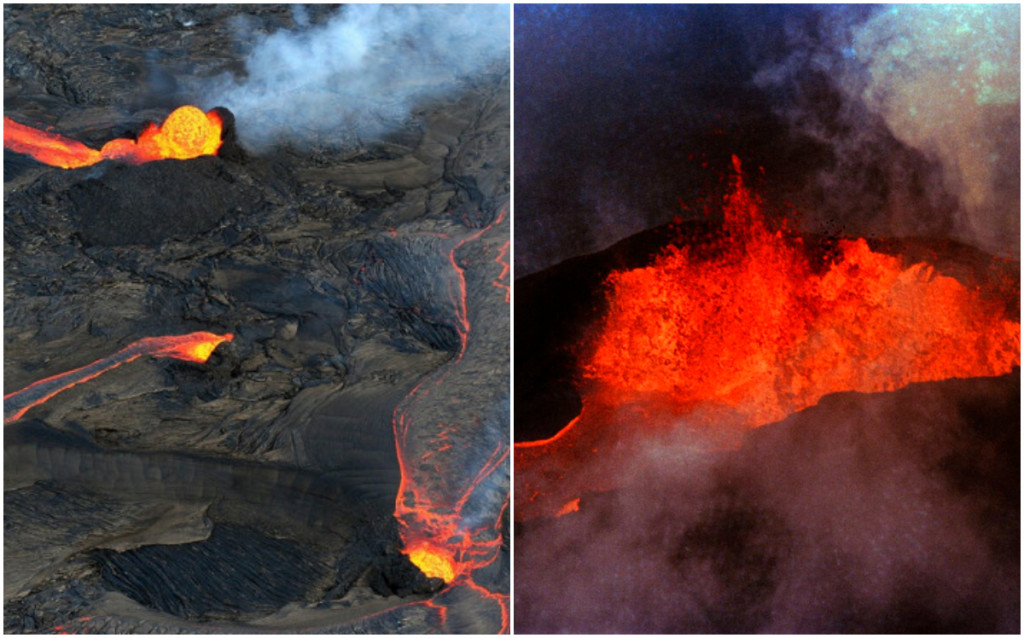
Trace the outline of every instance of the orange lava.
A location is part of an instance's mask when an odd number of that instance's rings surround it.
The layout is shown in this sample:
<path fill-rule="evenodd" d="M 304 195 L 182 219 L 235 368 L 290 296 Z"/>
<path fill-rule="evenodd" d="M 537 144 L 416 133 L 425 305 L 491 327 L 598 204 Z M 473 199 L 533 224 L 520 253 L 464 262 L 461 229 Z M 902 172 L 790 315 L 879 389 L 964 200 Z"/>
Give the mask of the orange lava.
<path fill-rule="evenodd" d="M 456 575 L 456 570 L 454 558 L 450 552 L 429 542 L 422 542 L 417 545 L 405 548 L 410 560 L 415 565 L 427 576 L 431 578 L 440 578 L 447 583 L 453 581 Z"/>
<path fill-rule="evenodd" d="M 179 336 L 153 337 L 145 338 L 136 343 L 148 354 L 155 356 L 168 357 L 199 363 L 205 363 L 220 343 L 233 341 L 233 335 L 229 333 L 222 335 L 201 331 Z"/>
<path fill-rule="evenodd" d="M 144 355 L 175 358 L 204 364 L 219 344 L 234 339 L 232 334 L 219 335 L 201 331 L 184 335 L 144 338 L 132 343 L 114 354 L 82 367 L 37 381 L 23 389 L 4 396 L 4 424 L 10 423 L 19 419 L 30 409 L 45 402 L 57 394 L 69 388 L 92 379 L 110 370 L 135 360 Z"/>
<path fill-rule="evenodd" d="M 614 273 L 608 279 L 609 310 L 600 327 L 596 345 L 584 368 L 584 375 L 598 383 L 599 392 L 616 396 L 655 394 L 684 410 L 696 403 L 727 407 L 750 427 L 765 424 L 812 405 L 826 394 L 847 391 L 869 392 L 890 391 L 914 382 L 1006 374 L 1020 362 L 1020 323 L 1007 318 L 1003 300 L 983 295 L 921 263 L 905 267 L 899 258 L 871 251 L 865 239 L 839 241 L 837 257 L 823 272 L 815 272 L 799 240 L 767 227 L 758 201 L 737 176 L 735 190 L 726 198 L 724 227 L 712 257 L 700 260 L 686 247 L 672 247 L 646 268 Z"/>
<path fill-rule="evenodd" d="M 562 516 L 579 511 L 580 498 L 575 498 L 568 502 L 558 510 L 556 516 Z"/>
<path fill-rule="evenodd" d="M 41 162 L 66 169 L 86 167 L 107 159 L 136 164 L 165 159 L 187 159 L 216 154 L 221 144 L 222 120 L 214 110 L 206 113 L 194 106 L 182 106 L 173 111 L 161 126 L 150 123 L 137 140 L 120 138 L 109 141 L 98 151 L 76 141 L 51 132 L 38 130 L 4 117 L 4 147 L 13 151 L 30 155 Z"/>
<path fill-rule="evenodd" d="M 502 266 L 502 270 L 498 277 L 494 280 L 493 285 L 504 290 L 506 303 L 510 303 L 511 292 L 510 283 L 501 283 L 508 280 L 510 273 L 510 266 L 508 262 L 508 253 L 510 245 L 510 241 L 506 241 L 498 255 L 494 261 Z"/>
<path fill-rule="evenodd" d="M 724 226 L 708 244 L 669 247 L 647 267 L 611 273 L 606 283 L 608 312 L 600 319 L 581 359 L 583 411 L 551 439 L 516 444 L 516 519 L 560 515 L 579 507 L 580 494 L 614 487 L 614 477 L 579 474 L 589 459 L 628 448 L 619 444 L 639 430 L 644 437 L 678 435 L 685 429 L 702 433 L 698 447 L 735 445 L 744 430 L 771 423 L 812 405 L 829 393 L 891 391 L 915 382 L 1006 374 L 1020 364 L 1020 321 L 1008 313 L 1004 282 L 985 282 L 994 288 L 969 287 L 923 263 L 906 263 L 902 258 L 873 251 L 864 239 L 840 240 L 828 260 L 815 262 L 799 237 L 784 229 L 772 229 L 764 218 L 761 202 L 743 183 L 737 158 L 733 191 L 724 199 Z"/>

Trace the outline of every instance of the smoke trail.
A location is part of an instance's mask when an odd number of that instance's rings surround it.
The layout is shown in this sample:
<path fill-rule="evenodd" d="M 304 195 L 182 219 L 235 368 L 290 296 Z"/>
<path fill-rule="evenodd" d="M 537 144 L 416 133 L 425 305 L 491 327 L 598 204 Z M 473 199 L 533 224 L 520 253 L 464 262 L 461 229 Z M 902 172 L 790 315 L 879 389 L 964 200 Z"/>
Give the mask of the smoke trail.
<path fill-rule="evenodd" d="M 460 79 L 486 70 L 492 65 L 509 57 L 509 9 L 507 5 L 346 5 L 325 23 L 296 31 L 278 31 L 257 42 L 247 60 L 245 78 L 223 74 L 204 83 L 197 91 L 207 104 L 226 106 L 235 113 L 243 145 L 259 151 L 278 141 L 337 145 L 355 137 L 376 136 L 401 123 L 418 101 L 440 95 L 457 87 Z M 293 14 L 298 25 L 310 23 L 304 10 Z"/>
<path fill-rule="evenodd" d="M 828 76 L 844 102 L 831 126 L 812 99 L 810 104 L 790 103 L 784 114 L 803 131 L 834 146 L 840 167 L 822 174 L 822 190 L 835 190 L 840 198 L 848 191 L 839 175 L 867 156 L 884 168 L 883 175 L 897 182 L 909 169 L 884 151 L 877 137 L 879 120 L 891 135 L 942 168 L 935 184 L 923 183 L 924 195 L 935 200 L 937 188 L 955 197 L 960 205 L 939 219 L 922 219 L 917 197 L 903 197 L 899 192 L 912 188 L 906 184 L 890 184 L 886 202 L 889 227 L 877 230 L 897 234 L 942 234 L 1006 256 L 1019 252 L 1020 12 L 1019 5 L 903 5 L 875 11 L 865 18 L 862 11 L 822 11 L 816 24 L 790 25 L 789 43 L 793 48 L 785 60 L 763 67 L 754 82 L 767 89 L 799 85 L 799 78 L 815 74 Z"/>

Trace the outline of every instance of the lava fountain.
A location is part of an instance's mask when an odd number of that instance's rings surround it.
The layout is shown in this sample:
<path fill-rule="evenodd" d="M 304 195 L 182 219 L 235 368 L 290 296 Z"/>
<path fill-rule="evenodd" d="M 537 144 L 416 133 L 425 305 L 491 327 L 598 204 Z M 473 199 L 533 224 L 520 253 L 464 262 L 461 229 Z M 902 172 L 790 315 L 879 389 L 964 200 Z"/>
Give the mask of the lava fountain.
<path fill-rule="evenodd" d="M 583 408 L 580 416 L 549 440 L 516 444 L 517 519 L 574 512 L 582 491 L 609 489 L 611 477 L 571 478 L 572 468 L 586 456 L 600 453 L 638 428 L 656 436 L 684 426 L 719 446 L 736 446 L 743 431 L 771 423 L 817 403 L 824 395 L 839 392 L 886 392 L 912 383 L 1007 374 L 1020 364 L 1020 323 L 1004 297 L 1012 282 L 996 282 L 997 272 L 987 276 L 988 287 L 968 286 L 925 263 L 906 263 L 902 258 L 874 251 L 864 239 L 840 239 L 820 255 L 787 227 L 772 228 L 765 217 L 761 200 L 744 185 L 739 159 L 733 157 L 735 176 L 731 192 L 724 198 L 724 221 L 719 232 L 706 243 L 668 246 L 648 267 L 611 273 L 606 282 L 608 309 L 581 355 Z"/>
<path fill-rule="evenodd" d="M 57 394 L 74 386 L 92 379 L 108 371 L 146 355 L 171 358 L 199 363 L 205 363 L 220 343 L 233 340 L 232 333 L 221 335 L 200 331 L 183 335 L 143 338 L 132 343 L 114 354 L 79 368 L 40 380 L 23 389 L 4 396 L 4 425 L 19 419 L 30 409 L 45 402 Z"/>
<path fill-rule="evenodd" d="M 191 159 L 205 155 L 215 155 L 221 146 L 222 120 L 215 110 L 205 113 L 197 107 L 185 105 L 175 109 L 160 127 L 151 122 L 136 139 L 118 138 L 108 142 L 98 151 L 77 141 L 49 131 L 39 130 L 17 122 L 7 117 L 4 118 L 4 146 L 12 151 L 30 155 L 40 162 L 67 169 L 86 167 L 108 159 L 134 164 L 166 159 Z"/>

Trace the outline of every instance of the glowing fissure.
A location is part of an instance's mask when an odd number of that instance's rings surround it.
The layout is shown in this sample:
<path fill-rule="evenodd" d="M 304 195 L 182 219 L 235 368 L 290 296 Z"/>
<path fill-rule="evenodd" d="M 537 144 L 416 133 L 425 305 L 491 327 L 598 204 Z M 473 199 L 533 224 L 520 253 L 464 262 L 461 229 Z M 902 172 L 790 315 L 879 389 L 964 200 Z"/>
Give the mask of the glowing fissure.
<path fill-rule="evenodd" d="M 109 141 L 98 151 L 78 142 L 55 133 L 32 128 L 4 116 L 4 146 L 12 151 L 30 155 L 40 162 L 67 169 L 86 167 L 108 159 L 133 164 L 165 159 L 187 159 L 216 154 L 221 145 L 222 120 L 215 110 L 205 113 L 195 106 L 182 106 L 173 111 L 160 127 L 150 123 L 136 140 L 120 138 Z"/>
<path fill-rule="evenodd" d="M 144 338 L 134 342 L 114 354 L 79 368 L 34 382 L 25 388 L 4 396 L 4 425 L 19 419 L 30 409 L 45 402 L 57 394 L 69 388 L 92 379 L 108 371 L 147 355 L 172 358 L 199 363 L 205 363 L 220 343 L 234 340 L 231 333 L 220 335 L 202 331 L 184 335 Z"/>
<path fill-rule="evenodd" d="M 509 283 L 502 283 L 510 276 L 510 266 L 508 260 L 508 253 L 510 246 L 510 241 L 506 241 L 498 255 L 494 261 L 502 266 L 502 270 L 498 277 L 494 280 L 493 285 L 504 290 L 505 294 L 505 302 L 510 304 L 511 288 Z"/>
<path fill-rule="evenodd" d="M 1007 374 L 1020 364 L 1020 321 L 1008 311 L 1011 286 L 989 271 L 984 286 L 969 287 L 923 263 L 905 264 L 901 258 L 873 251 L 864 239 L 837 241 L 832 257 L 816 268 L 801 239 L 785 229 L 770 229 L 759 200 L 743 183 L 739 160 L 734 157 L 735 181 L 724 201 L 724 224 L 715 237 L 702 245 L 670 246 L 647 267 L 611 273 L 606 282 L 608 309 L 581 354 L 583 411 L 550 439 L 516 444 L 516 518 L 563 515 L 580 507 L 580 494 L 614 488 L 615 476 L 576 478 L 573 470 L 593 457 L 610 454 L 625 437 L 666 435 L 682 427 L 701 432 L 701 446 L 732 446 L 745 429 L 766 425 L 813 405 L 830 392 L 889 392 L 915 382 Z"/>
<path fill-rule="evenodd" d="M 508 631 L 508 596 L 491 592 L 473 582 L 471 573 L 493 563 L 499 555 L 502 542 L 501 521 L 508 504 L 508 495 L 494 524 L 467 528 L 463 511 L 476 489 L 508 459 L 509 448 L 506 442 L 499 442 L 482 465 L 457 493 L 440 494 L 429 486 L 417 483 L 417 474 L 412 470 L 418 462 L 451 447 L 450 435 L 451 427 L 439 424 L 440 434 L 436 437 L 437 445 L 420 458 L 414 458 L 408 450 L 410 423 L 409 410 L 445 382 L 464 357 L 472 328 L 468 314 L 465 272 L 456 259 L 456 251 L 468 242 L 475 241 L 505 218 L 507 211 L 503 209 L 494 222 L 456 243 L 447 256 L 455 275 L 454 282 L 449 284 L 448 293 L 454 309 L 454 326 L 459 337 L 459 347 L 452 359 L 440 372 L 422 379 L 396 408 L 392 419 L 401 478 L 395 509 L 395 517 L 399 524 L 404 547 L 403 551 L 425 575 L 443 579 L 450 587 L 466 586 L 501 605 L 503 624 L 501 632 Z"/>

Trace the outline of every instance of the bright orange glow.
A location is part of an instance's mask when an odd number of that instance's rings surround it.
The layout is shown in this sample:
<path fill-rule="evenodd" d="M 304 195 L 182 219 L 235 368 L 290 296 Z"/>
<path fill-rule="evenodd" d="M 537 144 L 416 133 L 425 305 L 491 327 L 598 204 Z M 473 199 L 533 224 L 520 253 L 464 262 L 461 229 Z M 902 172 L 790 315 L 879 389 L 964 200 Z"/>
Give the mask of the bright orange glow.
<path fill-rule="evenodd" d="M 556 516 L 563 516 L 571 513 L 578 512 L 580 508 L 580 498 L 574 498 L 559 509 Z"/>
<path fill-rule="evenodd" d="M 37 381 L 23 389 L 4 396 L 4 423 L 8 424 L 19 419 L 30 409 L 45 402 L 57 394 L 69 388 L 92 379 L 110 370 L 135 360 L 144 355 L 175 358 L 204 364 L 219 344 L 233 339 L 233 334 L 218 335 L 207 332 L 196 332 L 185 335 L 143 338 L 109 356 L 82 367 Z"/>
<path fill-rule="evenodd" d="M 19 123 L 4 116 L 4 147 L 19 153 L 31 155 L 40 162 L 68 169 L 89 166 L 102 160 L 100 152 L 74 140 L 52 133 L 35 129 Z"/>
<path fill-rule="evenodd" d="M 410 561 L 415 565 L 427 576 L 433 578 L 440 578 L 448 583 L 454 580 L 456 574 L 454 560 L 450 552 L 434 546 L 428 542 L 425 542 L 407 549 Z"/>
<path fill-rule="evenodd" d="M 609 311 L 601 325 L 596 345 L 583 370 L 609 399 L 652 393 L 685 413 L 695 403 L 722 406 L 739 415 L 748 427 L 769 423 L 816 403 L 825 394 L 846 391 L 873 392 L 894 390 L 913 382 L 1004 374 L 1020 363 L 1020 323 L 1006 317 L 1005 300 L 986 296 L 922 263 L 904 266 L 900 258 L 873 252 L 865 240 L 839 241 L 836 259 L 822 272 L 815 272 L 800 242 L 782 231 L 770 231 L 763 218 L 760 203 L 738 180 L 725 203 L 725 224 L 712 257 L 699 259 L 688 247 L 671 247 L 649 267 L 613 273 L 608 280 Z"/>
<path fill-rule="evenodd" d="M 199 363 L 205 363 L 219 344 L 233 340 L 233 334 L 219 335 L 207 332 L 196 332 L 185 335 L 147 338 L 141 341 L 152 345 L 153 350 L 148 353 L 156 356 L 166 356 Z"/>
<path fill-rule="evenodd" d="M 745 430 L 771 423 L 812 405 L 829 393 L 891 391 L 915 382 L 1006 374 L 1020 364 L 1020 323 L 1011 306 L 1020 281 L 1006 282 L 997 267 L 980 274 L 981 284 L 970 286 L 936 271 L 933 266 L 874 251 L 864 239 L 838 241 L 825 260 L 813 258 L 801 239 L 785 229 L 772 229 L 764 217 L 760 200 L 745 187 L 735 158 L 736 174 L 733 191 L 725 198 L 723 227 L 711 241 L 668 248 L 647 267 L 611 273 L 606 283 L 607 314 L 599 320 L 581 358 L 583 412 L 551 439 L 515 444 L 516 519 L 559 515 L 583 493 L 614 488 L 617 476 L 576 474 L 591 458 L 628 452 L 627 437 L 670 438 L 674 450 L 684 451 L 736 445 Z M 699 440 L 687 432 L 701 432 Z"/>
<path fill-rule="evenodd" d="M 151 124 L 141 133 L 138 140 L 119 138 L 106 143 L 99 152 L 76 141 L 51 132 L 38 130 L 4 117 L 4 147 L 13 151 L 30 155 L 41 162 L 63 168 L 81 168 L 109 159 L 135 164 L 164 159 L 187 159 L 216 154 L 221 144 L 222 121 L 215 111 L 206 113 L 194 106 L 182 106 L 171 113 L 161 127 Z"/>

